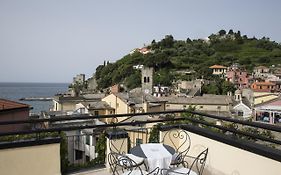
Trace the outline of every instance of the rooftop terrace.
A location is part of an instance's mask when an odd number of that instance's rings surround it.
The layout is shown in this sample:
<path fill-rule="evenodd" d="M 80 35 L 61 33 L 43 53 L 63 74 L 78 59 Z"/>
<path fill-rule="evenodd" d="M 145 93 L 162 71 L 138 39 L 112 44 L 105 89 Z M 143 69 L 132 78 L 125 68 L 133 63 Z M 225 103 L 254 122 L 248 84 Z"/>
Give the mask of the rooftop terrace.
<path fill-rule="evenodd" d="M 120 131 L 127 133 L 125 137 L 119 137 L 114 139 L 125 139 L 127 144 L 122 148 L 125 152 L 129 152 L 131 148 L 143 143 L 155 142 L 152 136 L 156 136 L 156 142 L 163 139 L 164 132 L 180 130 L 186 131 L 190 138 L 190 142 L 175 141 L 175 145 L 183 145 L 181 149 L 186 149 L 190 143 L 188 155 L 196 156 L 200 150 L 208 148 L 209 150 L 203 175 L 234 175 L 264 174 L 279 175 L 281 171 L 281 165 L 280 136 L 281 128 L 277 126 L 255 122 L 234 119 L 185 110 L 179 111 L 172 111 L 149 113 L 99 116 L 81 115 L 56 117 L 48 119 L 40 119 L 24 121 L 12 121 L 0 122 L 0 126 L 23 123 L 28 123 L 32 125 L 40 123 L 48 123 L 49 128 L 35 128 L 29 130 L 18 132 L 0 133 L 0 174 L 33 174 L 51 174 L 104 175 L 111 174 L 107 162 L 107 158 L 103 159 L 104 163 L 96 161 L 98 158 L 97 154 L 91 154 L 91 148 L 97 149 L 98 144 L 102 139 L 106 140 L 105 156 L 111 151 L 108 146 L 112 137 L 103 135 L 104 132 L 113 133 Z M 61 126 L 52 127 L 52 123 L 60 121 L 71 121 L 79 119 L 90 120 L 105 118 L 117 118 L 125 116 L 135 118 L 135 120 L 127 122 L 95 125 Z M 68 148 L 68 157 L 73 155 L 73 165 L 78 161 L 80 166 L 79 169 L 75 166 L 68 166 L 69 169 L 60 170 L 67 167 L 63 164 L 61 151 L 66 143 L 74 145 L 72 149 Z M 155 120 L 138 121 L 136 117 L 141 115 L 158 116 Z M 66 138 L 61 139 L 56 137 L 61 132 L 68 133 Z M 88 135 L 99 139 L 95 143 L 92 139 L 87 145 L 88 139 Z M 103 164 L 106 168 L 93 169 L 99 164 Z M 75 159 L 79 156 L 76 150 L 81 151 L 82 156 L 80 160 Z M 155 124 L 163 124 L 162 126 L 155 127 Z M 97 150 L 95 150 L 95 153 L 102 154 Z M 83 169 L 83 164 L 87 165 Z M 92 132 L 83 132 L 85 130 Z"/>

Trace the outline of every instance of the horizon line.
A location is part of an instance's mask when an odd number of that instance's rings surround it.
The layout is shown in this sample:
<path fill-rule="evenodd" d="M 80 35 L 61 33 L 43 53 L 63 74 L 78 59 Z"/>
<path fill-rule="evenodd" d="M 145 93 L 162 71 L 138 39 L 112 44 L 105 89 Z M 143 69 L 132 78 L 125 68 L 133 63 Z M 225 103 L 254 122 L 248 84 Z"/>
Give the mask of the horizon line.
<path fill-rule="evenodd" d="M 46 83 L 61 84 L 69 84 L 72 82 L 39 82 L 35 81 L 37 82 L 28 81 L 24 82 L 25 81 L 17 81 L 19 82 L 13 81 L 8 82 L 10 81 L 0 81 L 0 83 Z"/>

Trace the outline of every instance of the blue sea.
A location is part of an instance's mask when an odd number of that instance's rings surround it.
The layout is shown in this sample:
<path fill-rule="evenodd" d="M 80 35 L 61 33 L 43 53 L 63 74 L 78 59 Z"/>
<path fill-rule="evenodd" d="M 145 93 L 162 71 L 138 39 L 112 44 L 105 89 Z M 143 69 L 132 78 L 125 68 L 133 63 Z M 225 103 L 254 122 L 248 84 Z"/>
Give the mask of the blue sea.
<path fill-rule="evenodd" d="M 8 99 L 11 100 L 31 105 L 33 108 L 31 112 L 36 114 L 40 114 L 41 111 L 49 111 L 50 108 L 52 108 L 52 101 L 21 101 L 18 99 L 29 97 L 52 97 L 56 94 L 65 92 L 68 88 L 69 84 L 65 83 L 0 83 L 0 98 Z"/>

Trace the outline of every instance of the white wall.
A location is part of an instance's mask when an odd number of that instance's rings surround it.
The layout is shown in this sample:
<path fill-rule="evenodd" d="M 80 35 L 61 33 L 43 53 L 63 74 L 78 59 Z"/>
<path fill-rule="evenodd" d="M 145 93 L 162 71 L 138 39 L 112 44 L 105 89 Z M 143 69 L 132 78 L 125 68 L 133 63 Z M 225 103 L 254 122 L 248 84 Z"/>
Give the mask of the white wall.
<path fill-rule="evenodd" d="M 3 175 L 57 175 L 61 175 L 60 168 L 60 144 L 58 143 L 56 144 L 49 144 L 36 146 L 20 147 L 22 148 L 0 149 L 0 174 Z"/>
<path fill-rule="evenodd" d="M 209 148 L 208 156 L 206 162 L 206 164 L 203 175 L 280 175 L 281 169 L 281 163 L 263 156 L 246 151 L 239 148 L 201 136 L 193 133 L 189 132 L 189 135 L 191 139 L 191 148 L 188 154 L 195 156 L 200 152 L 207 148 Z"/>
<path fill-rule="evenodd" d="M 252 110 L 243 104 L 239 103 L 241 104 L 236 105 L 233 109 L 237 112 L 239 111 L 243 111 L 243 118 L 247 118 L 252 116 Z"/>

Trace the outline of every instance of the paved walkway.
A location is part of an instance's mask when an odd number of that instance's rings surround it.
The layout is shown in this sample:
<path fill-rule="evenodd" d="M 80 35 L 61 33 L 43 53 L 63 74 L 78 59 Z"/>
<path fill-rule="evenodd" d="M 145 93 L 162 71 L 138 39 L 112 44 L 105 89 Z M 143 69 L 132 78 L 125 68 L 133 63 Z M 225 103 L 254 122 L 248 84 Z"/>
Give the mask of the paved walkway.
<path fill-rule="evenodd" d="M 91 170 L 80 172 L 72 173 L 68 175 L 111 175 L 109 172 L 106 168 L 101 168 L 103 169 Z"/>

